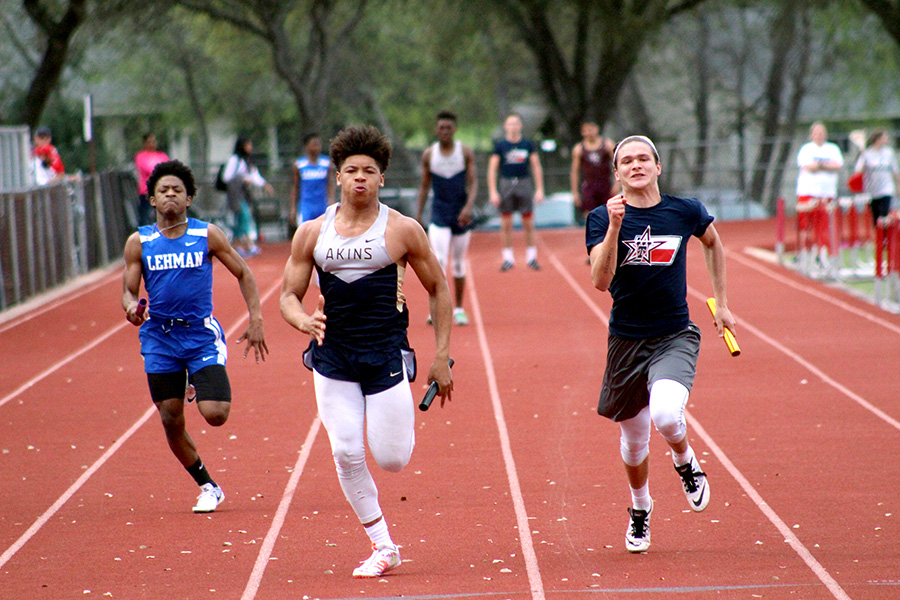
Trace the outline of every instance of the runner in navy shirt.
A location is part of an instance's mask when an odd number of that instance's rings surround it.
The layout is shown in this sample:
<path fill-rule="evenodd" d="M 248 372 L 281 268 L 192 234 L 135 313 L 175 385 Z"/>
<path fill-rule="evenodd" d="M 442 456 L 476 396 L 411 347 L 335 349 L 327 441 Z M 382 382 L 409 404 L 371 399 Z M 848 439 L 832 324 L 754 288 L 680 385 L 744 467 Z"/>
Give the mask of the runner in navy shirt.
<path fill-rule="evenodd" d="M 725 250 L 709 215 L 701 202 L 660 194 L 658 183 L 661 166 L 655 145 L 645 136 L 630 136 L 621 141 L 615 149 L 613 159 L 616 179 L 621 182 L 623 192 L 589 214 L 586 229 L 587 250 L 590 256 L 592 282 L 597 289 L 611 292 L 613 303 L 609 327 L 608 355 L 598 409 L 598 413 L 619 423 L 621 432 L 620 448 L 631 491 L 630 521 L 626 533 L 626 549 L 631 552 L 644 552 L 650 547 L 650 520 L 653 504 L 649 490 L 649 444 L 651 420 L 671 449 L 675 467 L 692 511 L 703 511 L 709 502 L 709 483 L 688 440 L 684 409 L 693 383 L 700 344 L 700 329 L 690 321 L 686 297 L 686 246 L 692 236 L 701 240 L 717 305 L 716 324 L 720 337 L 725 326 L 734 329 L 734 320 L 728 308 L 725 285 Z"/>
<path fill-rule="evenodd" d="M 374 127 L 352 127 L 341 131 L 331 143 L 330 154 L 337 171 L 337 184 L 341 192 L 340 203 L 329 207 L 324 216 L 301 224 L 293 238 L 282 286 L 281 311 L 287 323 L 311 337 L 303 362 L 312 372 L 319 415 L 328 434 L 341 488 L 373 545 L 373 552 L 352 574 L 359 578 L 377 577 L 401 565 L 399 551 L 391 538 L 378 499 L 378 490 L 366 463 L 366 442 L 378 466 L 393 473 L 405 468 L 413 451 L 415 415 L 410 382 L 416 377 L 415 358 L 407 342 L 408 312 L 402 286 L 409 265 L 428 293 L 434 324 L 436 354 L 426 380 L 438 382 L 442 407 L 449 398 L 453 385 L 448 362 L 451 324 L 451 297 L 444 274 L 419 223 L 379 202 L 378 195 L 391 154 L 390 141 Z M 313 268 L 320 275 L 321 291 L 311 315 L 302 306 Z"/>

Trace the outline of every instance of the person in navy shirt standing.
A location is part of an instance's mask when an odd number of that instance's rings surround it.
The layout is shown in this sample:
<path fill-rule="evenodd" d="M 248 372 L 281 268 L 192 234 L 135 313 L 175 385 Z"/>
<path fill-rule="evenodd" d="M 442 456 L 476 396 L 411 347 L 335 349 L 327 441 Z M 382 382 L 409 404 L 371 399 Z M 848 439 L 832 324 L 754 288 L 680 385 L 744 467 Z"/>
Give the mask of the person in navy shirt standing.
<path fill-rule="evenodd" d="M 487 181 L 490 201 L 500 212 L 503 243 L 501 271 L 509 271 L 515 263 L 512 245 L 513 214 L 518 211 L 521 215 L 526 245 L 526 263 L 532 270 L 540 270 L 534 236 L 534 206 L 544 201 L 544 185 L 542 168 L 534 143 L 522 135 L 522 117 L 512 112 L 504 122 L 504 138 L 496 142 L 488 164 Z"/>
<path fill-rule="evenodd" d="M 698 201 L 661 194 L 657 182 L 662 169 L 654 142 L 643 136 L 629 136 L 616 145 L 613 157 L 615 176 L 624 191 L 588 214 L 585 240 L 590 258 L 592 283 L 598 290 L 611 292 L 613 303 L 609 324 L 608 355 L 597 413 L 619 423 L 621 434 L 620 450 L 631 491 L 632 503 L 625 547 L 629 552 L 644 552 L 650 547 L 650 517 L 654 505 L 649 490 L 649 445 L 651 421 L 670 447 L 675 467 L 692 511 L 703 511 L 709 502 L 709 483 L 688 440 L 684 410 L 693 384 L 700 345 L 700 329 L 690 320 L 687 303 L 686 266 L 687 243 L 693 235 L 701 241 L 716 301 L 716 327 L 721 337 L 725 326 L 734 329 L 735 323 L 727 303 L 724 247 L 705 207 Z"/>
<path fill-rule="evenodd" d="M 224 499 L 224 493 L 211 477 L 200 458 L 195 444 L 185 428 L 184 406 L 187 384 L 193 387 L 199 411 L 210 426 L 221 426 L 227 421 L 231 404 L 231 391 L 226 369 L 227 350 L 223 330 L 212 314 L 212 257 L 218 258 L 238 281 L 249 312 L 249 324 L 237 342 L 247 341 L 243 357 L 253 348 L 257 362 L 264 360 L 268 350 L 264 336 L 259 296 L 255 278 L 245 262 L 228 242 L 224 232 L 217 226 L 186 216 L 197 188 L 191 170 L 178 160 L 158 163 L 147 180 L 150 205 L 156 209 L 156 224 L 141 227 L 129 237 L 125 245 L 122 306 L 129 322 L 140 327 L 141 353 L 152 399 L 160 415 L 170 449 L 200 487 L 200 494 L 192 511 L 198 513 L 212 512 Z M 148 295 L 148 307 L 141 307 L 139 297 L 142 278 Z"/>
<path fill-rule="evenodd" d="M 445 275 L 420 224 L 381 203 L 378 196 L 391 155 L 390 141 L 374 127 L 350 127 L 340 132 L 331 142 L 330 155 L 337 171 L 337 184 L 341 191 L 340 204 L 331 205 L 322 217 L 303 223 L 292 238 L 291 255 L 285 267 L 280 304 L 283 318 L 293 327 L 311 337 L 302 362 L 312 371 L 319 416 L 328 434 L 341 488 L 370 540 L 373 552 L 352 574 L 358 578 L 378 577 L 401 564 L 398 548 L 392 540 L 378 500 L 378 490 L 366 463 L 366 442 L 377 464 L 386 471 L 399 472 L 409 463 L 414 445 L 415 408 L 410 385 L 416 374 L 415 356 L 407 341 L 409 314 L 402 286 L 410 266 L 428 293 L 436 344 L 435 357 L 428 374 L 428 382 L 437 381 L 442 407 L 449 398 L 453 387 L 449 364 L 451 298 Z M 319 276 L 321 293 L 311 314 L 305 311 L 302 303 L 314 268 Z"/>

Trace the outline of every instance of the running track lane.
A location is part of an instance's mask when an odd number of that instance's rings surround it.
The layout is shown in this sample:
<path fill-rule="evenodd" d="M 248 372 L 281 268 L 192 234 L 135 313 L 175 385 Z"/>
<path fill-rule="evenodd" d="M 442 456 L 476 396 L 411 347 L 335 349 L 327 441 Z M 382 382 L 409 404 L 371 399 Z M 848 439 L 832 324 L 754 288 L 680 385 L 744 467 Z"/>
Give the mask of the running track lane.
<path fill-rule="evenodd" d="M 492 359 L 543 586 L 547 597 L 580 597 L 592 591 L 611 597 L 694 595 L 835 598 L 718 461 L 722 451 L 851 598 L 879 598 L 891 593 L 890 577 L 897 536 L 888 513 L 896 514 L 896 468 L 868 459 L 875 449 L 888 453 L 897 446 L 897 430 L 842 391 L 834 382 L 895 419 L 896 380 L 870 375 L 889 372 L 889 357 L 866 356 L 859 363 L 846 329 L 859 329 L 871 345 L 896 343 L 896 333 L 868 317 L 852 316 L 834 298 L 896 327 L 897 319 L 775 268 L 795 286 L 774 279 L 757 260 L 745 269 L 740 245 L 729 250 L 729 289 L 732 307 L 746 327 L 738 329 L 744 356 L 732 360 L 713 334 L 701 300 L 708 283 L 700 256 L 692 256 L 692 312 L 706 335 L 690 413 L 706 434 L 694 442 L 713 478 L 713 504 L 700 516 L 689 512 L 657 438 L 653 443 L 654 544 L 648 555 L 630 556 L 621 549 L 627 495 L 617 453 L 617 432 L 593 413 L 607 332 L 598 314 L 608 313 L 608 300 L 588 285 L 580 232 L 542 232 L 544 271 L 534 274 L 518 267 L 505 278 L 495 271 L 499 249 L 491 235 L 477 235 L 472 250 L 473 278 Z M 356 582 L 346 576 L 365 544 L 338 489 L 323 435 L 314 443 L 256 598 L 300 598 L 312 587 L 337 598 L 383 595 L 525 597 L 535 594 L 526 572 L 492 412 L 483 351 L 473 328 L 453 331 L 458 395 L 449 409 L 420 414 L 418 446 L 411 465 L 400 475 L 377 473 L 385 509 L 408 563 L 383 582 Z M 206 517 L 184 514 L 191 488 L 163 445 L 158 427 L 142 428 L 110 464 L 95 475 L 114 496 L 89 495 L 68 515 L 101 530 L 109 547 L 65 554 L 110 567 L 112 579 L 78 573 L 84 581 L 111 581 L 114 597 L 208 597 L 208 589 L 218 584 L 217 597 L 241 597 L 271 525 L 314 418 L 304 372 L 297 372 L 298 336 L 276 334 L 277 307 L 266 304 L 267 337 L 293 360 L 274 359 L 262 367 L 281 374 L 270 379 L 247 373 L 254 396 L 236 404 L 227 432 L 202 434 L 201 448 L 218 444 L 228 497 L 222 512 Z M 430 331 L 414 317 L 410 333 L 424 363 Z M 72 579 L 49 551 L 33 560 L 51 583 L 53 568 Z M 59 520 L 53 538 L 69 536 L 80 524 Z M 575 282 L 583 282 L 581 293 L 550 263 L 551 253 Z M 116 545 L 126 549 L 120 561 L 107 562 Z M 245 375 L 232 355 L 235 384 Z M 153 480 L 148 500 L 147 473 L 165 473 Z M 140 582 L 123 590 L 121 575 Z M 284 423 L 287 414 L 297 415 L 293 428 Z M 273 411 L 268 393 L 280 395 Z M 789 357 L 774 342 L 806 362 Z"/>

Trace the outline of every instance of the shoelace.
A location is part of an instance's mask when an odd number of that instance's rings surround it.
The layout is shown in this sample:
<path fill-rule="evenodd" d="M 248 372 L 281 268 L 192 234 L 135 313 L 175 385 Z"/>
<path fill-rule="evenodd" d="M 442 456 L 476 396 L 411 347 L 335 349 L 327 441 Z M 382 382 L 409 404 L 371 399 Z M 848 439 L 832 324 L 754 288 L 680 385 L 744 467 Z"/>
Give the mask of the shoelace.
<path fill-rule="evenodd" d="M 676 470 L 682 478 L 684 488 L 687 493 L 695 493 L 698 489 L 699 485 L 696 478 L 699 476 L 705 476 L 705 473 L 701 471 L 693 471 L 691 462 L 676 468 Z"/>
<path fill-rule="evenodd" d="M 647 526 L 646 519 L 647 521 L 648 511 L 638 510 L 631 509 L 631 529 L 632 537 L 639 538 L 645 538 Z"/>

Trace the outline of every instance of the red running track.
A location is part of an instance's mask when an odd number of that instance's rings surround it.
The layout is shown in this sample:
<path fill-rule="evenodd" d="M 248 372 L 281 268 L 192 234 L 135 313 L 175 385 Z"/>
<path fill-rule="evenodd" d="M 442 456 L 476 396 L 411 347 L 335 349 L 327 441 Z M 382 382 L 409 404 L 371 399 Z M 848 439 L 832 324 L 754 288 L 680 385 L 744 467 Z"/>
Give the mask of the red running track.
<path fill-rule="evenodd" d="M 452 343 L 456 388 L 452 404 L 417 415 L 417 445 L 411 464 L 398 475 L 373 469 L 394 540 L 402 545 L 403 567 L 378 580 L 353 580 L 349 573 L 368 553 L 368 543 L 338 487 L 326 436 L 317 420 L 310 376 L 298 359 L 307 339 L 281 322 L 276 297 L 288 245 L 270 245 L 251 263 L 262 293 L 270 360 L 257 366 L 234 341 L 247 316 L 236 282 L 219 268 L 215 280 L 216 315 L 229 333 L 234 406 L 227 425 L 211 429 L 190 406 L 187 424 L 208 467 L 228 494 L 216 514 L 191 514 L 197 488 L 169 452 L 146 388 L 135 329 L 123 321 L 118 269 L 70 287 L 63 298 L 0 316 L 0 343 L 6 348 L 0 378 L 0 599 L 118 598 L 122 599 L 485 598 L 731 598 L 878 599 L 900 596 L 900 463 L 900 411 L 895 349 L 900 341 L 900 318 L 823 284 L 805 280 L 746 249 L 771 245 L 773 222 L 720 224 L 728 255 L 729 296 L 743 355 L 732 359 L 715 333 L 703 302 L 711 290 L 698 242 L 689 251 L 689 303 L 704 336 L 697 380 L 689 404 L 690 435 L 710 477 L 712 501 L 704 513 L 690 512 L 659 435 L 651 439 L 652 543 L 649 553 L 633 556 L 623 549 L 629 496 L 618 452 L 618 428 L 594 413 L 604 361 L 609 296 L 591 289 L 581 230 L 540 231 L 541 272 L 519 266 L 500 274 L 499 236 L 478 232 L 471 246 L 468 306 L 473 325 L 454 328 Z M 423 289 L 412 278 L 406 289 L 412 317 L 409 335 L 423 365 L 430 364 L 434 347 Z"/>

